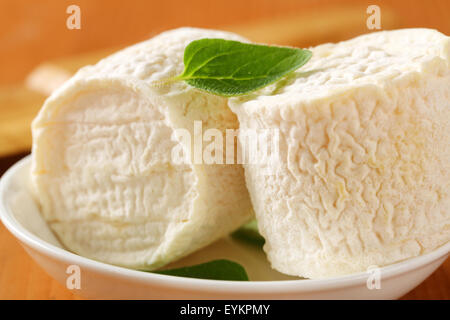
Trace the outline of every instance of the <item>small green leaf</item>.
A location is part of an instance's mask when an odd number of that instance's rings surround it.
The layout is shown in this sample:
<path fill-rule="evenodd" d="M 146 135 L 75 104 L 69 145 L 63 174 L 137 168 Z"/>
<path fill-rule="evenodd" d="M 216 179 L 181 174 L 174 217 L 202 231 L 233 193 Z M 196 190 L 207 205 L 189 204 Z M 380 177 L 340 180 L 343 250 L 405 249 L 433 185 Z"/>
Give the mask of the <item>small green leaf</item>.
<path fill-rule="evenodd" d="M 256 219 L 254 219 L 240 227 L 239 229 L 232 233 L 232 237 L 236 239 L 240 240 L 259 246 L 263 246 L 265 242 L 265 240 L 259 233 Z"/>
<path fill-rule="evenodd" d="M 254 91 L 275 82 L 284 76 L 302 66 L 311 58 L 312 54 L 309 50 L 294 48 L 251 44 L 221 39 L 202 39 L 191 42 L 184 51 L 184 62 L 185 68 L 182 74 L 172 80 L 183 80 L 192 86 L 211 93 L 224 96 L 237 96 Z"/>
<path fill-rule="evenodd" d="M 229 260 L 222 259 L 220 260 L 215 260 L 208 262 L 196 265 L 173 269 L 156 271 L 152 271 L 153 273 L 176 276 L 183 277 L 204 279 L 223 280 L 245 281 L 249 280 L 248 276 L 244 268 L 239 264 Z"/>

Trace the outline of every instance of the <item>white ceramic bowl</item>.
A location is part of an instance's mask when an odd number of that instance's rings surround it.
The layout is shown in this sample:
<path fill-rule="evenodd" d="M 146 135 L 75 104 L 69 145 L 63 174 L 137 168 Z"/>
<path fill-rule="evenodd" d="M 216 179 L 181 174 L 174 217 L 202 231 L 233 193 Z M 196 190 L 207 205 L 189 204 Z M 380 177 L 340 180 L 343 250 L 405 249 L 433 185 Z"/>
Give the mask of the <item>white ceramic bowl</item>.
<path fill-rule="evenodd" d="M 87 298 L 154 299 L 394 299 L 402 296 L 422 282 L 444 262 L 450 252 L 450 242 L 433 252 L 370 272 L 322 280 L 307 280 L 288 277 L 271 270 L 262 252 L 228 239 L 222 240 L 203 250 L 172 265 L 176 266 L 205 261 L 214 258 L 228 258 L 243 264 L 249 273 L 250 279 L 267 281 L 251 281 L 247 282 L 206 280 L 167 276 L 132 270 L 102 263 L 76 255 L 64 249 L 49 229 L 39 213 L 38 208 L 29 191 L 28 184 L 28 177 L 30 158 L 26 157 L 10 168 L 0 181 L 0 217 L 4 224 L 21 243 L 33 259 L 52 276 L 65 286 L 69 275 L 66 271 L 69 265 L 79 265 L 81 272 L 81 289 L 73 289 L 75 293 Z M 379 275 L 381 289 L 369 289 L 367 283 L 378 283 L 373 279 Z"/>

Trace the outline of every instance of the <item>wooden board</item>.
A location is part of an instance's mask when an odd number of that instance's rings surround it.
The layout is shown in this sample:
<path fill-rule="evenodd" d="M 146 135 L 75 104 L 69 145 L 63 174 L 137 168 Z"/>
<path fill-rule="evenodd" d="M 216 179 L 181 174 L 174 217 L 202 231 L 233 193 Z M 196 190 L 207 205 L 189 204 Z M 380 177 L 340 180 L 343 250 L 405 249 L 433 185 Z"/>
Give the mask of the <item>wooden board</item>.
<path fill-rule="evenodd" d="M 40 93 L 28 89 L 22 85 L 12 85 L 8 86 L 0 87 L 0 105 L 3 111 L 0 120 L 0 157 L 29 150 L 31 145 L 31 122 L 41 107 L 44 101 L 46 96 Z"/>

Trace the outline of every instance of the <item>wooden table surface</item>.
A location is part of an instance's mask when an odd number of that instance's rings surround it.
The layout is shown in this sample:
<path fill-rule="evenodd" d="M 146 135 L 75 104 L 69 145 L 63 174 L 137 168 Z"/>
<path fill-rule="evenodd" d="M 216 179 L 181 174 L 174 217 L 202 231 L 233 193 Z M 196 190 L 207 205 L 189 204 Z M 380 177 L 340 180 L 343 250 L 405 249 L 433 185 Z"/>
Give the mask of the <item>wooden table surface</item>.
<path fill-rule="evenodd" d="M 89 53 L 121 47 L 147 38 L 163 30 L 181 26 L 193 26 L 225 29 L 238 32 L 256 41 L 300 46 L 304 47 L 328 41 L 339 41 L 368 31 L 365 25 L 367 5 L 377 4 L 381 7 L 382 28 L 387 29 L 406 27 L 426 27 L 435 28 L 450 35 L 450 0 L 413 1 L 409 0 L 362 1 L 352 0 L 245 0 L 179 0 L 150 1 L 138 0 L 110 0 L 106 1 L 94 0 L 1 0 L 0 8 L 0 175 L 13 163 L 29 151 L 31 138 L 29 126 L 46 95 L 31 90 L 23 84 L 28 74 L 39 64 L 49 61 L 70 73 L 82 63 L 93 61 L 95 54 Z M 11 234 L 0 223 L 0 299 L 81 299 L 51 278 L 29 257 Z M 403 298 L 408 299 L 450 299 L 450 258 L 427 280 Z M 77 4 L 81 7 L 82 23 L 80 30 L 67 30 L 66 25 L 66 7 L 71 4 Z"/>

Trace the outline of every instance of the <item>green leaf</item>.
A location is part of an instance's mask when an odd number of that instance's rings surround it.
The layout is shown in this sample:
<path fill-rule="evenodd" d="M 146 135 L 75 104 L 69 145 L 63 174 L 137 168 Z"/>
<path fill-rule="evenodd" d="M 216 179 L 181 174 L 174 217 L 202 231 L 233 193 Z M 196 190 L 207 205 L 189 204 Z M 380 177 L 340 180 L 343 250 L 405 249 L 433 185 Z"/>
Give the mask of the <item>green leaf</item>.
<path fill-rule="evenodd" d="M 223 96 L 238 96 L 254 91 L 275 82 L 284 76 L 302 66 L 311 58 L 312 54 L 309 50 L 294 48 L 251 44 L 221 39 L 202 39 L 191 42 L 184 51 L 184 62 L 185 68 L 182 74 L 172 80 L 183 80 L 192 86 L 211 93 Z"/>
<path fill-rule="evenodd" d="M 196 265 L 173 269 L 156 271 L 152 271 L 153 273 L 176 276 L 183 277 L 204 279 L 223 280 L 245 281 L 249 280 L 248 276 L 244 268 L 239 264 L 230 260 L 220 259 Z"/>
<path fill-rule="evenodd" d="M 232 233 L 232 237 L 236 239 L 240 240 L 259 246 L 263 246 L 265 242 L 265 240 L 259 233 L 256 219 L 253 219 L 253 220 L 242 226 L 239 229 Z"/>

